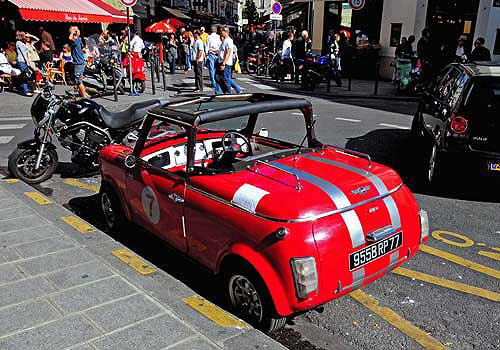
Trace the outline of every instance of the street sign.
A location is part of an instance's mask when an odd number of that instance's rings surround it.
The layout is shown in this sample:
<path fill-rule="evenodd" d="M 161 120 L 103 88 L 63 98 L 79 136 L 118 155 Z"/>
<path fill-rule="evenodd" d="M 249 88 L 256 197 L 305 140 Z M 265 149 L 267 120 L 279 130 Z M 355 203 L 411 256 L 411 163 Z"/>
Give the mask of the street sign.
<path fill-rule="evenodd" d="M 365 5 L 365 0 L 349 0 L 349 4 L 352 10 L 361 10 Z"/>
<path fill-rule="evenodd" d="M 122 4 L 126 7 L 133 7 L 137 2 L 137 0 L 120 0 Z"/>
<path fill-rule="evenodd" d="M 276 14 L 270 14 L 270 19 L 273 20 L 281 21 L 282 19 L 282 15 Z"/>
<path fill-rule="evenodd" d="M 277 2 L 274 2 L 272 5 L 272 12 L 276 15 L 280 15 L 281 11 L 282 11 L 282 7 L 281 3 Z"/>

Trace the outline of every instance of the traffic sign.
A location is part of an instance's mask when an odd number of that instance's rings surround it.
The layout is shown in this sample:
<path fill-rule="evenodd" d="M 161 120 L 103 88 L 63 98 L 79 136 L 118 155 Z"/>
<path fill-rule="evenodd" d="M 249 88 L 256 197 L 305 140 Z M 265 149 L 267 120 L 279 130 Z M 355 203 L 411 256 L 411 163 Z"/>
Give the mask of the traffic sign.
<path fill-rule="evenodd" d="M 365 5 L 365 0 L 349 0 L 349 4 L 352 10 L 361 10 Z"/>
<path fill-rule="evenodd" d="M 281 21 L 282 19 L 282 15 L 278 14 L 270 14 L 270 19 L 272 20 L 276 20 Z"/>
<path fill-rule="evenodd" d="M 277 15 L 281 15 L 280 14 L 282 10 L 282 6 L 280 2 L 274 2 L 272 5 L 272 12 Z"/>
<path fill-rule="evenodd" d="M 120 0 L 122 4 L 126 7 L 133 7 L 137 2 L 137 0 Z"/>

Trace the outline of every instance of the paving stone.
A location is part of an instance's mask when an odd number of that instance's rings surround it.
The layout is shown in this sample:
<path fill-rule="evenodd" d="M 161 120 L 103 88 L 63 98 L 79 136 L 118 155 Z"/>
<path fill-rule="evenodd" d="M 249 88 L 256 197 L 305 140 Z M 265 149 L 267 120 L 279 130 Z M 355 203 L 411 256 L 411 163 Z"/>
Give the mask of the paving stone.
<path fill-rule="evenodd" d="M 75 344 L 87 342 L 89 340 L 98 336 L 99 332 L 80 315 L 73 315 L 20 333 L 4 338 L 0 340 L 0 349 L 5 350 L 60 350 L 65 349 Z"/>
<path fill-rule="evenodd" d="M 108 268 L 100 261 L 94 261 L 80 265 L 72 267 L 49 274 L 45 277 L 60 289 L 65 289 L 97 280 L 111 276 L 115 273 Z"/>
<path fill-rule="evenodd" d="M 4 190 L 0 190 L 0 200 L 4 200 L 12 198 L 14 198 L 14 196 L 8 191 Z"/>
<path fill-rule="evenodd" d="M 196 337 L 187 340 L 172 347 L 169 347 L 168 350 L 214 350 L 219 349 L 221 348 L 217 346 L 200 337 Z"/>
<path fill-rule="evenodd" d="M 82 345 L 77 345 L 77 346 L 66 349 L 64 350 L 92 350 L 96 349 L 94 348 L 89 345 L 85 344 L 80 344 Z"/>
<path fill-rule="evenodd" d="M 21 244 L 39 240 L 46 238 L 58 236 L 62 235 L 62 231 L 53 225 L 49 224 L 45 224 L 45 225 L 34 228 L 29 228 L 7 233 L 0 234 L 0 246 L 9 246 Z"/>
<path fill-rule="evenodd" d="M 51 300 L 63 310 L 68 313 L 84 310 L 94 306 L 136 293 L 136 290 L 134 289 L 127 283 L 118 277 L 114 277 L 105 280 L 99 281 L 83 286 L 70 289 L 59 293 L 51 297 Z"/>
<path fill-rule="evenodd" d="M 41 277 L 36 277 L 15 282 L 0 286 L 0 307 L 22 302 L 29 299 L 38 297 L 49 293 L 55 290 L 49 283 L 47 280 Z"/>
<path fill-rule="evenodd" d="M 48 302 L 43 300 L 39 300 L 33 302 L 17 305 L 0 310 L 0 337 L 10 333 L 22 330 L 58 318 L 58 314 Z"/>
<path fill-rule="evenodd" d="M 23 258 L 29 258 L 47 254 L 55 252 L 61 250 L 68 249 L 75 246 L 73 242 L 68 238 L 64 236 L 59 236 L 61 237 L 50 238 L 34 242 L 27 243 L 20 245 L 16 246 L 16 250 L 20 253 Z"/>
<path fill-rule="evenodd" d="M 23 202 L 19 200 L 12 197 L 8 198 L 6 198 L 0 199 L 0 209 L 15 208 L 22 207 L 24 206 Z"/>
<path fill-rule="evenodd" d="M 14 208 L 10 208 L 0 209 L 0 220 L 7 220 L 17 218 L 21 218 L 27 216 L 36 214 L 35 213 L 35 211 L 28 207 L 24 206 L 22 207 Z"/>
<path fill-rule="evenodd" d="M 19 271 L 16 267 L 14 263 L 9 263 L 11 264 L 0 265 L 0 285 L 18 280 L 25 278 L 26 276 Z"/>
<path fill-rule="evenodd" d="M 20 259 L 21 257 L 18 252 L 14 249 L 9 247 L 1 246 L 0 244 L 0 263 L 10 262 L 16 260 Z"/>
<path fill-rule="evenodd" d="M 48 255 L 38 257 L 18 263 L 18 266 L 24 271 L 32 275 L 35 275 L 49 272 L 67 267 L 76 265 L 94 260 L 94 257 L 80 248 L 76 248 L 53 253 Z"/>
<path fill-rule="evenodd" d="M 194 334 L 191 330 L 179 321 L 168 315 L 164 315 L 159 317 L 139 323 L 133 326 L 111 334 L 93 343 L 99 350 L 159 350 L 182 340 Z"/>
<path fill-rule="evenodd" d="M 286 350 L 286 348 L 260 332 L 254 329 L 251 329 L 235 337 L 229 339 L 224 342 L 224 349 L 252 350 Z"/>
<path fill-rule="evenodd" d="M 157 315 L 161 313 L 162 309 L 143 295 L 140 294 L 108 304 L 87 311 L 84 313 L 103 329 L 109 332 Z"/>
<path fill-rule="evenodd" d="M 23 217 L 7 220 L 0 221 L 0 234 L 12 231 L 25 229 L 27 228 L 31 228 L 43 225 L 48 223 L 40 217 L 35 215 L 31 215 Z"/>

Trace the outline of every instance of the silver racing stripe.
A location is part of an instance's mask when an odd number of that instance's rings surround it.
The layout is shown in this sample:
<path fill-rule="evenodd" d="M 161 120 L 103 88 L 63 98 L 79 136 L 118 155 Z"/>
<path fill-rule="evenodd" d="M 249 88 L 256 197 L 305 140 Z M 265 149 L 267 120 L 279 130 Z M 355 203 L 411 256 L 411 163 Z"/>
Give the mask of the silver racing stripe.
<path fill-rule="evenodd" d="M 301 157 L 338 167 L 365 177 L 373 184 L 381 196 L 389 191 L 386 186 L 380 178 L 374 174 L 359 168 L 335 161 L 314 156 L 310 155 L 304 155 Z M 388 210 L 393 228 L 398 229 L 401 227 L 401 223 L 399 211 L 397 206 L 394 200 L 391 196 L 388 196 L 383 200 Z"/>
<path fill-rule="evenodd" d="M 304 171 L 286 165 L 281 163 L 274 162 L 272 165 L 280 169 L 287 171 L 312 184 L 324 191 L 330 198 L 338 209 L 351 206 L 350 202 L 346 195 L 335 185 L 321 178 Z M 364 232 L 359 218 L 354 210 L 350 210 L 341 214 L 349 233 L 352 243 L 354 249 L 366 243 L 365 242 Z"/>
<path fill-rule="evenodd" d="M 360 268 L 360 269 L 353 271 L 352 274 L 353 281 L 351 285 L 353 289 L 354 288 L 355 288 L 361 284 L 362 284 L 365 277 L 365 270 L 364 268 Z"/>

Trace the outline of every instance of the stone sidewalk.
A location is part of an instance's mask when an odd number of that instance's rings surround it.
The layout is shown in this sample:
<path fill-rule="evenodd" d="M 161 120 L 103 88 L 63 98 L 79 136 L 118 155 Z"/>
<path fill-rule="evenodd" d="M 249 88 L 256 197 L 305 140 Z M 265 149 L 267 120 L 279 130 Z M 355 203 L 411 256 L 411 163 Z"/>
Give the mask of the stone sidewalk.
<path fill-rule="evenodd" d="M 0 179 L 0 350 L 139 350 L 183 349 L 187 350 L 232 349 L 285 349 L 281 345 L 233 316 L 200 297 L 182 283 L 136 255 L 130 250 L 17 179 Z"/>

